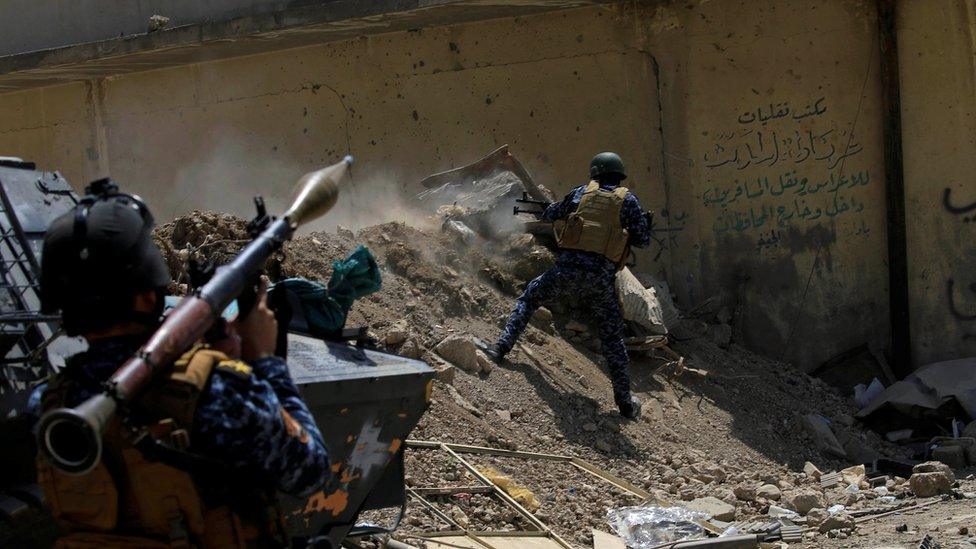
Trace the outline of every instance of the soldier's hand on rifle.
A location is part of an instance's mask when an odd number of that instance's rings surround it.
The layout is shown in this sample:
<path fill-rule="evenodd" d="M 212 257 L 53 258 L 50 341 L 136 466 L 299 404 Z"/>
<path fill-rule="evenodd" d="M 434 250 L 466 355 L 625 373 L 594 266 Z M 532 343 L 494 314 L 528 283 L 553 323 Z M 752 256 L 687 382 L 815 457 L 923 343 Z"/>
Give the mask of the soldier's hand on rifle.
<path fill-rule="evenodd" d="M 235 328 L 241 339 L 241 358 L 249 362 L 270 356 L 275 352 L 277 337 L 277 323 L 274 313 L 267 305 L 267 292 L 268 282 L 266 278 L 262 277 L 256 297 L 256 301 L 250 312 L 243 318 L 235 321 Z"/>

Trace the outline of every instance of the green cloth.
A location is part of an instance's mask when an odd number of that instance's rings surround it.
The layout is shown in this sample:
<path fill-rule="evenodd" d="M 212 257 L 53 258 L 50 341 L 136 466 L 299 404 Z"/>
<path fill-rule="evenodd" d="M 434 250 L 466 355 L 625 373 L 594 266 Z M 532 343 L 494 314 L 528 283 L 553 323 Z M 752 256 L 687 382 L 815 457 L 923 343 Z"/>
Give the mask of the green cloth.
<path fill-rule="evenodd" d="M 379 290 L 382 282 L 379 268 L 373 256 L 365 246 L 360 245 L 344 260 L 333 261 L 333 273 L 327 287 L 318 282 L 302 278 L 290 278 L 274 284 L 271 289 L 280 285 L 297 296 L 310 329 L 316 332 L 330 332 L 339 330 L 344 327 L 349 310 L 356 299 Z"/>

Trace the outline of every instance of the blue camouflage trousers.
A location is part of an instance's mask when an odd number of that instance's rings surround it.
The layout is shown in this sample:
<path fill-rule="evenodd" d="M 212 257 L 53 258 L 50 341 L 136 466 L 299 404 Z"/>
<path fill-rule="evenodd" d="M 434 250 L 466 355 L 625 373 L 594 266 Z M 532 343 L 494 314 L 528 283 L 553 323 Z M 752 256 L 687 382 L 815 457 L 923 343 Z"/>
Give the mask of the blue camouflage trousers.
<path fill-rule="evenodd" d="M 523 293 L 518 299 L 498 341 L 499 350 L 503 355 L 509 352 L 525 329 L 533 314 L 539 307 L 570 296 L 575 296 L 580 304 L 589 312 L 588 319 L 597 325 L 599 337 L 610 375 L 615 399 L 618 404 L 630 401 L 630 381 L 627 354 L 623 337 L 623 319 L 614 284 L 614 273 L 557 265 L 530 282 Z"/>

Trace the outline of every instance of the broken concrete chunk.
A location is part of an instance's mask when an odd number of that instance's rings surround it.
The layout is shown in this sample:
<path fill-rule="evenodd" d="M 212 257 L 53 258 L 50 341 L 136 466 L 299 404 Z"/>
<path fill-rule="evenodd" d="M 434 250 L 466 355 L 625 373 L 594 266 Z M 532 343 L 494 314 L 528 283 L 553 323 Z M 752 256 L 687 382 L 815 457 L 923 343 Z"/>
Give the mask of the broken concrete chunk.
<path fill-rule="evenodd" d="M 919 497 L 929 497 L 944 493 L 950 493 L 955 479 L 953 472 L 946 464 L 936 461 L 929 461 L 914 466 L 912 475 L 909 480 L 909 484 L 913 492 Z"/>
<path fill-rule="evenodd" d="M 802 424 L 808 434 L 813 440 L 817 448 L 823 453 L 832 456 L 847 459 L 847 454 L 823 417 L 815 414 L 805 414 L 802 419 Z"/>
<path fill-rule="evenodd" d="M 647 330 L 650 335 L 662 335 L 667 334 L 668 330 L 664 323 L 661 306 L 653 290 L 645 288 L 627 267 L 617 272 L 615 283 L 618 299 L 621 304 L 624 319 L 640 326 Z"/>
<path fill-rule="evenodd" d="M 462 369 L 468 372 L 476 373 L 482 370 L 482 365 L 479 360 L 479 352 L 472 337 L 468 335 L 452 335 L 447 337 L 435 346 L 436 353 L 449 362 Z"/>
<path fill-rule="evenodd" d="M 730 522 L 734 520 L 736 508 L 732 505 L 712 496 L 708 496 L 702 498 L 694 499 L 683 505 L 686 508 L 703 513 L 717 520 L 725 522 Z"/>
<path fill-rule="evenodd" d="M 822 494 L 812 491 L 806 491 L 794 495 L 790 500 L 790 502 L 797 512 L 803 515 L 807 515 L 812 509 L 819 508 L 823 508 L 825 505 Z"/>
<path fill-rule="evenodd" d="M 949 437 L 935 437 L 929 442 L 930 446 L 943 447 L 955 446 L 960 447 L 963 451 L 965 462 L 971 465 L 976 465 L 976 439 L 966 436 L 962 436 L 957 438 Z M 933 455 L 933 459 L 944 462 L 954 468 L 962 468 L 953 463 L 937 457 Z M 951 453 L 955 456 L 955 451 Z"/>
<path fill-rule="evenodd" d="M 820 524 L 819 530 L 822 534 L 832 530 L 852 530 L 857 526 L 854 520 L 848 513 L 840 512 L 829 516 Z"/>
<path fill-rule="evenodd" d="M 819 480 L 822 473 L 815 465 L 808 461 L 804 465 L 803 470 L 806 475 L 810 478 L 814 480 Z"/>
<path fill-rule="evenodd" d="M 748 482 L 737 485 L 733 488 L 733 492 L 738 499 L 744 501 L 755 501 L 757 498 L 758 485 Z"/>
<path fill-rule="evenodd" d="M 930 497 L 941 494 L 951 492 L 952 482 L 944 473 L 916 473 L 912 475 L 909 481 L 912 490 L 917 497 Z"/>
<path fill-rule="evenodd" d="M 964 448 L 960 446 L 944 446 L 935 447 L 931 453 L 932 459 L 937 460 L 945 464 L 954 469 L 960 469 L 965 468 L 967 462 Z"/>
<path fill-rule="evenodd" d="M 866 469 L 864 465 L 854 465 L 856 466 L 849 467 L 840 471 L 841 479 L 845 485 L 859 485 L 865 479 L 866 473 Z"/>

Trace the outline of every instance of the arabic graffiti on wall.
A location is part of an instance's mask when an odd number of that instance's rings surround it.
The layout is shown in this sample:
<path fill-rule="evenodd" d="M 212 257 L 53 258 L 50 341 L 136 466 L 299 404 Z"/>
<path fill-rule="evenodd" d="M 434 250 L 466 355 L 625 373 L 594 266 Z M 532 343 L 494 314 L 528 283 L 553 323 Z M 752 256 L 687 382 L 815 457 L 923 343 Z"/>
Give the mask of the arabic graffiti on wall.
<path fill-rule="evenodd" d="M 750 229 L 785 228 L 791 224 L 810 222 L 863 211 L 865 205 L 853 195 L 852 190 L 870 185 L 870 175 L 869 171 L 859 171 L 848 176 L 832 171 L 827 177 L 813 180 L 792 170 L 773 177 L 759 176 L 742 181 L 735 179 L 729 187 L 707 189 L 702 196 L 705 207 L 716 207 L 720 209 L 712 228 L 717 233 L 732 231 L 740 232 Z"/>
<path fill-rule="evenodd" d="M 671 212 L 666 208 L 662 208 L 652 216 L 651 234 L 652 244 L 652 250 L 656 250 L 652 261 L 657 261 L 665 250 L 677 247 L 678 243 L 678 235 L 684 231 L 687 225 L 688 215 L 686 212 Z"/>
<path fill-rule="evenodd" d="M 738 115 L 735 128 L 718 134 L 703 156 L 707 178 L 719 184 L 706 189 L 701 196 L 704 207 L 714 212 L 712 229 L 716 234 L 758 231 L 757 248 L 762 249 L 777 246 L 789 227 L 827 223 L 844 217 L 844 226 L 836 225 L 839 235 L 856 237 L 871 234 L 871 229 L 859 214 L 865 210 L 862 189 L 871 185 L 871 172 L 866 169 L 851 169 L 849 161 L 863 150 L 849 131 L 839 129 L 837 124 L 824 116 L 828 111 L 826 97 L 819 97 L 796 109 L 786 102 L 763 105 Z"/>
<path fill-rule="evenodd" d="M 738 127 L 717 133 L 713 142 L 702 155 L 703 165 L 709 169 L 731 167 L 739 171 L 752 167 L 773 167 L 779 165 L 821 164 L 832 170 L 842 164 L 845 159 L 859 153 L 863 148 L 849 131 L 839 129 L 819 118 L 826 112 L 825 98 L 821 97 L 801 111 L 791 111 L 788 103 L 769 104 L 767 112 L 762 106 L 738 116 Z"/>
<path fill-rule="evenodd" d="M 976 302 L 976 282 L 966 283 L 957 283 L 954 277 L 948 277 L 946 284 L 948 307 L 951 314 L 957 321 L 965 322 L 976 321 L 976 306 L 969 309 L 964 306 L 967 290 L 970 295 L 968 302 Z M 976 223 L 976 202 L 966 205 L 959 205 L 952 200 L 952 188 L 945 188 L 943 192 L 943 207 L 949 214 L 960 216 L 963 223 Z"/>

